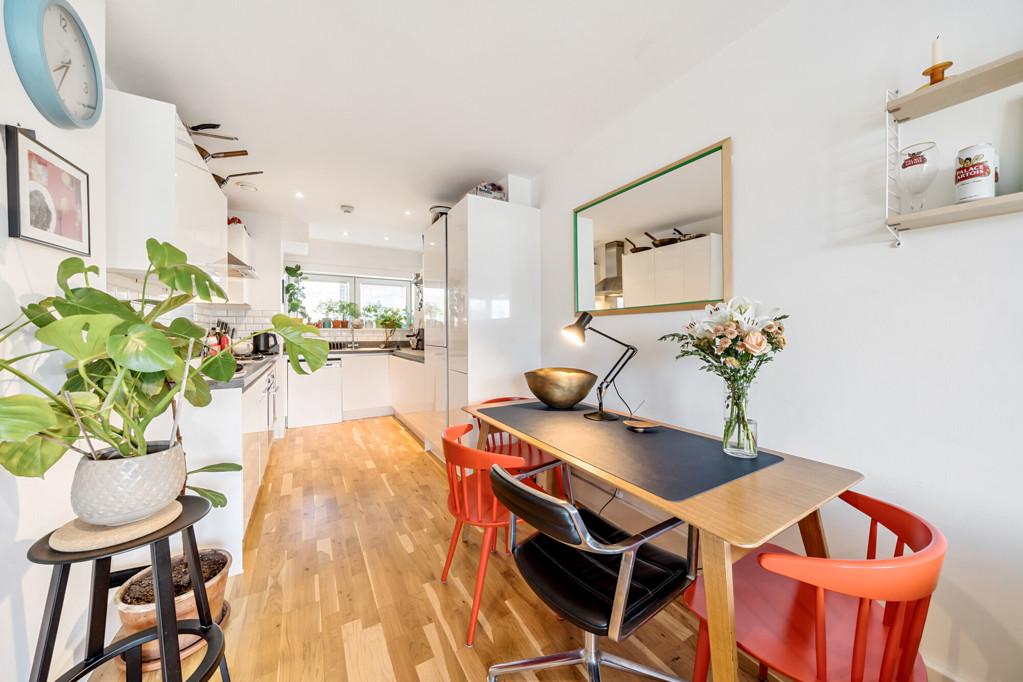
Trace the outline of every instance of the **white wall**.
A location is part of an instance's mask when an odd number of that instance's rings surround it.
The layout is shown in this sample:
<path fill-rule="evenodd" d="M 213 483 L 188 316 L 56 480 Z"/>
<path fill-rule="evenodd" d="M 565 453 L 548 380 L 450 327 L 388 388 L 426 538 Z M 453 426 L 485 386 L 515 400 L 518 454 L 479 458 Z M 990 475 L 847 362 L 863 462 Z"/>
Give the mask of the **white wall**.
<path fill-rule="evenodd" d="M 306 272 L 390 277 L 411 279 L 414 273 L 422 271 L 422 252 L 321 240 L 311 240 L 309 244 L 309 256 L 288 255 L 285 260 L 289 263 L 300 263 Z"/>
<path fill-rule="evenodd" d="M 27 680 L 50 573 L 47 568 L 29 564 L 25 556 L 30 545 L 42 535 L 73 517 L 68 497 L 76 458 L 68 455 L 49 472 L 45 479 L 16 479 L 3 470 L 0 474 L 0 585 L 0 678 Z M 29 101 L 16 74 L 6 42 L 6 34 L 0 28 L 0 122 L 35 129 L 39 141 L 52 148 L 89 173 L 93 263 L 105 266 L 106 181 L 105 120 L 88 130 L 61 130 L 48 123 Z M 0 168 L 0 243 L 0 326 L 16 316 L 17 307 L 56 290 L 54 275 L 56 265 L 69 254 L 40 245 L 8 238 L 5 165 Z M 66 668 L 71 662 L 73 650 L 82 655 L 89 570 L 82 567 L 72 570 L 57 648 L 54 657 L 54 670 Z M 105 3 L 101 0 L 76 0 L 74 5 L 91 34 L 101 62 L 105 63 Z M 32 371 L 49 385 L 60 384 L 61 363 L 50 360 Z M 31 345 L 31 336 L 24 336 L 0 348 L 0 354 L 8 358 Z M 24 390 L 0 374 L 0 394 Z"/>
<path fill-rule="evenodd" d="M 731 135 L 734 143 L 734 289 L 738 293 L 781 306 L 791 313 L 788 349 L 762 372 L 752 405 L 765 446 L 857 469 L 866 476 L 859 489 L 908 507 L 937 524 L 949 537 L 950 547 L 922 651 L 930 666 L 960 680 L 1017 680 L 1023 670 L 1023 572 L 1018 430 L 1022 371 L 1014 340 L 1023 336 L 1018 300 L 1022 283 L 1023 217 L 1018 215 L 909 233 L 901 250 L 892 249 L 881 225 L 884 142 L 882 105 L 886 87 L 917 88 L 933 35 L 944 34 L 946 54 L 960 71 L 1020 49 L 1023 2 L 1007 0 L 970 5 L 943 0 L 837 2 L 793 1 L 763 24 L 714 55 L 547 170 L 540 183 L 543 230 L 543 363 L 604 370 L 620 351 L 596 336 L 582 350 L 563 344 L 558 330 L 572 319 L 572 207 L 718 139 Z M 685 323 L 688 313 L 598 317 L 594 326 L 637 345 L 640 353 L 618 382 L 624 396 L 648 415 L 696 429 L 721 433 L 723 389 L 713 376 L 698 371 L 695 360 L 674 361 L 674 348 L 655 339 Z M 1019 88 L 979 103 L 980 118 L 951 110 L 926 122 L 927 130 L 906 129 L 903 143 L 936 137 L 950 168 L 958 145 L 1000 139 L 1006 191 L 1019 191 L 1023 110 Z M 867 527 L 837 502 L 824 511 L 833 554 L 862 553 Z"/>

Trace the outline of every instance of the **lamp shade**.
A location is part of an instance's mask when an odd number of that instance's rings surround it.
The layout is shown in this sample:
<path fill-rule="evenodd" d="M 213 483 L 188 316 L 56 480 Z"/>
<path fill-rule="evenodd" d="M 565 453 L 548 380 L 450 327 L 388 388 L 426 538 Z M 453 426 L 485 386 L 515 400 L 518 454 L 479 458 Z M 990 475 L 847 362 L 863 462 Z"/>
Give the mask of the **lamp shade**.
<path fill-rule="evenodd" d="M 592 321 L 592 315 L 585 311 L 580 313 L 575 322 L 563 328 L 562 333 L 565 337 L 577 345 L 582 345 L 585 341 L 585 331 Z"/>

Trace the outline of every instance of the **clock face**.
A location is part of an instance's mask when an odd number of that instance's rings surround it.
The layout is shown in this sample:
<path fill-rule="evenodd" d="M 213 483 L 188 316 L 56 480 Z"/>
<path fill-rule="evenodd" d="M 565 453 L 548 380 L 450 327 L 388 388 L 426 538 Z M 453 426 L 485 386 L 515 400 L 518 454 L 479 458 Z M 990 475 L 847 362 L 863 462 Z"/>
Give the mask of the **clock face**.
<path fill-rule="evenodd" d="M 45 10 L 43 16 L 43 44 L 50 73 L 58 95 L 71 115 L 82 121 L 90 120 L 96 113 L 99 94 L 98 79 L 95 70 L 89 43 L 78 21 L 64 8 L 56 4 L 51 4 Z"/>

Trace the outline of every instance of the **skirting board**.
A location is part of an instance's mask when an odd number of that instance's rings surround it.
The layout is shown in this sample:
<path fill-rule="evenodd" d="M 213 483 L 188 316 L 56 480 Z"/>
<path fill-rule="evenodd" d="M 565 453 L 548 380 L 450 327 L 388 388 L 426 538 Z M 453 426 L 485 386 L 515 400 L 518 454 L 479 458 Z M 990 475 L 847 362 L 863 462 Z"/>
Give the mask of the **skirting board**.
<path fill-rule="evenodd" d="M 343 413 L 343 419 L 344 421 L 386 416 L 394 414 L 393 408 L 389 406 L 383 407 L 367 408 L 345 411 Z"/>

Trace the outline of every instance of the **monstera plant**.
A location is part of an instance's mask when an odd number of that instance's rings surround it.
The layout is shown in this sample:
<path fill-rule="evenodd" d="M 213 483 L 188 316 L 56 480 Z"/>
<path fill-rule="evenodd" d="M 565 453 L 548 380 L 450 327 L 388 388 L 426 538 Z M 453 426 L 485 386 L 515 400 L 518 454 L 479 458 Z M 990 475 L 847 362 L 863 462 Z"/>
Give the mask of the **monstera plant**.
<path fill-rule="evenodd" d="M 34 327 L 34 336 L 45 347 L 14 357 L 0 359 L 0 369 L 27 384 L 36 392 L 0 397 L 0 465 L 16 476 L 41 477 L 69 450 L 81 455 L 72 488 L 72 505 L 83 520 L 104 525 L 117 525 L 144 518 L 164 507 L 180 493 L 187 474 L 180 442 L 153 441 L 149 430 L 155 419 L 186 401 L 197 408 L 209 405 L 212 398 L 207 380 L 228 381 L 235 374 L 236 362 L 230 351 L 201 356 L 204 330 L 185 316 L 173 316 L 174 311 L 196 299 L 207 301 L 227 296 L 211 275 L 187 261 L 186 254 L 169 243 L 147 240 L 149 264 L 138 300 L 124 301 L 90 285 L 90 275 L 99 275 L 99 269 L 74 256 L 59 263 L 56 275 L 60 293 L 22 307 L 20 317 L 0 329 L 0 343 Z M 291 366 L 299 373 L 318 370 L 326 362 L 327 342 L 317 337 L 317 329 L 281 313 L 273 317 L 271 330 L 283 338 Z M 22 366 L 23 361 L 54 353 L 65 359 L 65 378 L 61 386 L 47 386 Z M 187 486 L 220 507 L 227 499 L 217 491 Z M 239 470 L 236 464 L 214 464 L 189 473 Z M 155 279 L 168 291 L 162 299 L 147 298 Z M 155 486 L 153 477 L 167 480 Z"/>

